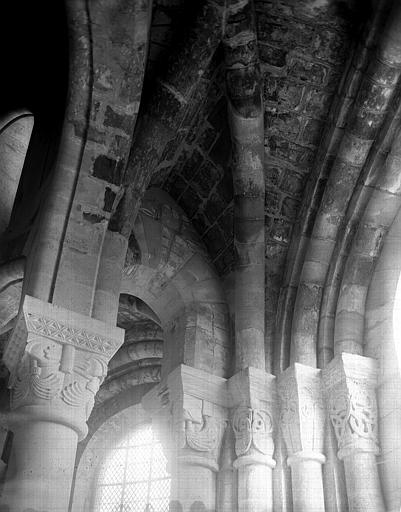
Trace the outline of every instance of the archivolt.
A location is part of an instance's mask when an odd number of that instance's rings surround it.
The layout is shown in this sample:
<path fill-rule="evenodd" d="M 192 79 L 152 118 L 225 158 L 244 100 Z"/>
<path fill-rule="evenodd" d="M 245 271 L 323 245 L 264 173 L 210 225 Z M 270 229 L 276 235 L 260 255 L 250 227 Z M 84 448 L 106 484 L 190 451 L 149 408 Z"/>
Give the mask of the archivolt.
<path fill-rule="evenodd" d="M 228 376 L 230 364 L 228 310 L 221 284 L 203 246 L 185 215 L 167 194 L 157 189 L 149 189 L 145 195 L 140 213 L 135 224 L 134 233 L 141 252 L 140 260 L 126 267 L 122 283 L 121 292 L 137 296 L 150 306 L 160 319 L 164 334 L 164 353 L 162 373 L 167 374 L 179 364 L 183 363 L 222 376 Z"/>

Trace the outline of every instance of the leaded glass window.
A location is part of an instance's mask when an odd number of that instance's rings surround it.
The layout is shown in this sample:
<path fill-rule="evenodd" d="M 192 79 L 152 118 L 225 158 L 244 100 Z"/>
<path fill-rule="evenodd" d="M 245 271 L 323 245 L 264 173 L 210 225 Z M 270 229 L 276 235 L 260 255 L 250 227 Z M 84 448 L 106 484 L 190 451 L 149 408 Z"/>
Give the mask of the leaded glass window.
<path fill-rule="evenodd" d="M 150 424 L 140 427 L 121 441 L 109 454 L 100 471 L 95 502 L 95 512 L 168 512 L 170 485 L 170 478 L 166 468 L 167 461 L 160 444 L 154 436 Z"/>

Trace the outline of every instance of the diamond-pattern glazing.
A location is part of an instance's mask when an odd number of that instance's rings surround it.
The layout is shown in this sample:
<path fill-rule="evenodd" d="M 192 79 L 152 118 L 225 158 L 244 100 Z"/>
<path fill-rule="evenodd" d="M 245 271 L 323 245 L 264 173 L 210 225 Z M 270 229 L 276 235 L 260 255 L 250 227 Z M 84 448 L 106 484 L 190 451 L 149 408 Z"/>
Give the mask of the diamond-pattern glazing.
<path fill-rule="evenodd" d="M 170 478 L 166 468 L 167 461 L 163 453 L 162 446 L 154 436 L 151 427 L 148 425 L 127 435 L 108 456 L 100 473 L 99 481 L 95 503 L 95 512 L 167 512 L 169 507 L 170 483 Z"/>

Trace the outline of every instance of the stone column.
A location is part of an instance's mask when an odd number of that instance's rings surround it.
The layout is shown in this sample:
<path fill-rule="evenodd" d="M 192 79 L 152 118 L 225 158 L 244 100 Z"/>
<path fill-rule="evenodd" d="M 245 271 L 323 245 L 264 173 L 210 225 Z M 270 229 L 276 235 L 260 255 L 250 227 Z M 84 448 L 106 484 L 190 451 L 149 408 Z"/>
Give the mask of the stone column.
<path fill-rule="evenodd" d="M 16 326 L 5 350 L 3 360 L 10 372 L 11 410 L 7 417 L 8 427 L 14 432 L 13 449 L 14 466 L 6 481 L 0 503 L 0 507 L 8 512 L 25 512 L 29 510 L 44 512 L 66 512 L 68 508 L 77 442 L 87 435 L 86 422 L 93 407 L 95 395 L 107 372 L 108 361 L 123 342 L 124 331 L 94 319 L 63 309 L 26 295 Z"/>
<path fill-rule="evenodd" d="M 274 449 L 273 441 L 275 397 L 274 381 L 275 377 L 255 368 L 248 368 L 233 376 L 228 382 L 231 402 L 234 406 L 232 410 L 232 425 L 235 437 L 235 445 L 236 459 L 233 466 L 238 470 L 238 512 L 269 512 L 273 511 L 272 470 L 275 466 L 275 462 L 272 457 Z"/>
<path fill-rule="evenodd" d="M 329 418 L 334 428 L 339 448 L 338 456 L 344 463 L 349 506 L 350 512 L 385 512 L 385 508 L 380 485 L 376 457 L 379 453 L 377 426 L 378 427 L 376 396 L 377 375 L 376 360 L 369 358 L 344 352 L 332 361 L 323 371 L 323 375 Z"/>
<path fill-rule="evenodd" d="M 225 379 L 181 364 L 143 398 L 142 405 L 151 414 L 153 427 L 161 441 L 169 462 L 171 478 L 170 512 L 188 512 L 201 511 L 214 512 L 217 506 L 216 485 L 222 439 L 227 420 L 227 392 Z"/>
<path fill-rule="evenodd" d="M 293 503 L 294 509 L 298 512 L 324 512 L 325 508 L 323 488 L 322 465 L 326 460 L 323 454 L 324 438 L 325 414 L 321 385 L 320 370 L 296 363 L 280 375 L 277 386 L 280 402 L 280 426 L 287 448 L 288 455 L 287 463 L 291 468 Z"/>
<path fill-rule="evenodd" d="M 238 506 L 237 471 L 234 466 L 234 462 L 236 457 L 234 445 L 235 441 L 234 437 L 234 433 L 231 425 L 227 425 L 224 436 L 221 450 L 220 465 L 217 483 L 217 510 L 220 512 L 237 512 Z"/>

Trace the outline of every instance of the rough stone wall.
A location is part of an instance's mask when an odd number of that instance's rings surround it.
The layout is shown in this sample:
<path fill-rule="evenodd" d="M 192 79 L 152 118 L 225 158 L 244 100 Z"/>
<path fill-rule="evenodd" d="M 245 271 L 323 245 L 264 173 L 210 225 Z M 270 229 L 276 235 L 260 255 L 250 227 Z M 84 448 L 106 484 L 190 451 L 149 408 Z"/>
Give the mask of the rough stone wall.
<path fill-rule="evenodd" d="M 266 286 L 269 291 L 266 298 L 268 336 L 272 336 L 277 301 L 285 262 L 294 224 L 300 209 L 300 201 L 308 178 L 316 161 L 317 151 L 352 43 L 351 32 L 356 30 L 350 22 L 350 12 L 324 3 L 318 8 L 312 8 L 308 2 L 294 2 L 290 0 L 275 2 L 259 0 L 255 3 L 258 26 L 259 52 L 263 77 L 265 115 L 266 251 Z M 231 272 L 234 264 L 232 182 L 230 165 L 231 145 L 228 132 L 220 51 L 218 50 L 199 91 L 204 95 L 204 103 L 188 114 L 193 123 L 185 139 L 178 136 L 168 146 L 153 179 L 153 184 L 160 186 L 172 196 L 184 210 L 201 236 L 220 275 L 225 276 Z"/>
<path fill-rule="evenodd" d="M 320 165 L 316 160 L 318 148 L 335 94 L 343 73 L 351 41 L 349 24 L 327 4 L 317 11 L 309 7 L 311 2 L 273 1 L 256 1 L 260 58 L 264 80 L 265 133 L 266 233 L 266 286 L 269 291 L 266 297 L 266 323 L 272 337 L 279 291 L 294 224 L 300 210 L 300 203 L 306 183 L 314 165 Z"/>
<path fill-rule="evenodd" d="M 232 353 L 230 340 L 227 305 L 220 282 L 202 242 L 191 224 L 183 213 L 165 193 L 156 189 L 150 189 L 145 197 L 140 213 L 135 224 L 134 232 L 140 251 L 140 259 L 136 260 L 128 255 L 122 286 L 123 292 L 137 296 L 153 309 L 159 318 L 163 329 L 166 349 L 164 353 L 163 371 L 167 372 L 181 363 L 190 365 L 217 375 L 226 376 L 230 370 Z"/>
<path fill-rule="evenodd" d="M 224 81 L 220 51 L 218 51 L 207 73 L 202 80 L 199 95 L 204 101 L 194 103 L 194 108 L 190 109 L 187 116 L 191 123 L 188 133 L 183 139 L 179 135 L 167 148 L 151 183 L 160 186 L 174 198 L 186 213 L 204 242 L 219 273 L 223 274 L 230 270 L 234 260 L 233 237 L 233 216 L 232 205 L 233 193 L 231 172 L 229 167 L 231 144 L 228 131 L 226 105 L 224 94 Z"/>

